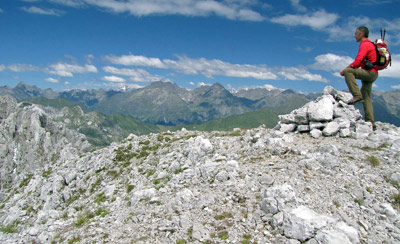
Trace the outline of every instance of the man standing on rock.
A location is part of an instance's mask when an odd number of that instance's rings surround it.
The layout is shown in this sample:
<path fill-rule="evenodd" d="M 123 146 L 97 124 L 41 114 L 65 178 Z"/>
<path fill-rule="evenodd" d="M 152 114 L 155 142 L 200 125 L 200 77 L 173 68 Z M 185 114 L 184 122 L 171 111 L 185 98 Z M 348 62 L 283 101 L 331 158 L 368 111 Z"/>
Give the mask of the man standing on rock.
<path fill-rule="evenodd" d="M 368 39 L 369 31 L 367 27 L 361 26 L 356 29 L 355 34 L 355 38 L 357 42 L 360 42 L 358 53 L 354 61 L 347 67 L 340 72 L 341 76 L 344 76 L 348 87 L 353 96 L 352 102 L 347 103 L 352 105 L 361 102 L 363 102 L 365 114 L 365 121 L 371 122 L 375 131 L 376 128 L 374 120 L 374 115 L 372 101 L 371 99 L 372 87 L 373 82 L 378 78 L 378 70 L 373 67 L 368 69 L 366 63 L 373 63 L 377 60 L 377 56 L 374 44 Z M 361 92 L 356 82 L 356 79 L 360 79 L 362 83 Z"/>

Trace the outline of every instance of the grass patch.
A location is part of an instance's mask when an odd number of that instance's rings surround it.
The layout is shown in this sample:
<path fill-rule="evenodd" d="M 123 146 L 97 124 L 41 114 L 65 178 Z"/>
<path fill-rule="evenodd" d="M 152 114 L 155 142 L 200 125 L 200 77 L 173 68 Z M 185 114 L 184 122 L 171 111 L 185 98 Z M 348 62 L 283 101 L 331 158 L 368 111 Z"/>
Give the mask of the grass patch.
<path fill-rule="evenodd" d="M 33 174 L 31 173 L 32 174 L 28 174 L 24 180 L 23 179 L 19 186 L 21 188 L 27 186 L 32 178 L 33 178 Z"/>
<path fill-rule="evenodd" d="M 95 199 L 94 202 L 98 204 L 102 203 L 100 202 L 104 202 L 106 201 L 106 197 L 104 192 L 101 192 L 103 193 L 98 194 Z"/>
<path fill-rule="evenodd" d="M 232 214 L 228 212 L 224 212 L 223 214 L 217 215 L 214 217 L 216 220 L 224 220 L 226 218 L 233 218 L 233 215 Z"/>
<path fill-rule="evenodd" d="M 185 244 L 188 242 L 186 240 L 182 239 L 178 239 L 177 241 L 176 239 L 176 244 Z"/>
<path fill-rule="evenodd" d="M 91 186 L 90 193 L 93 193 L 95 189 L 99 186 L 102 180 L 102 178 L 100 177 L 98 178 L 97 178 L 96 182 Z"/>
<path fill-rule="evenodd" d="M 20 221 L 14 221 L 13 223 L 3 227 L 2 225 L 0 228 L 0 232 L 12 234 L 10 233 L 17 233 L 17 229 L 19 222 Z"/>
<path fill-rule="evenodd" d="M 48 176 L 50 176 L 52 172 L 52 169 L 50 168 L 47 170 L 42 172 L 42 177 L 44 178 L 48 178 Z"/>
<path fill-rule="evenodd" d="M 380 165 L 380 161 L 374 156 L 369 156 L 367 159 L 371 164 L 373 167 L 378 167 Z"/>
<path fill-rule="evenodd" d="M 74 236 L 76 237 L 71 238 L 73 239 L 68 240 L 68 244 L 71 244 L 76 243 L 81 241 L 80 237 Z"/>
<path fill-rule="evenodd" d="M 227 231 L 222 231 L 218 233 L 218 237 L 222 240 L 226 240 L 229 239 L 229 235 Z"/>
<path fill-rule="evenodd" d="M 146 177 L 148 178 L 155 174 L 156 170 L 152 169 L 150 169 L 146 171 Z"/>
<path fill-rule="evenodd" d="M 365 151 L 376 151 L 381 150 L 390 146 L 389 145 L 388 143 L 384 143 L 382 144 L 376 148 L 374 148 L 367 146 L 362 147 L 361 149 Z"/>
<path fill-rule="evenodd" d="M 126 189 L 128 194 L 129 193 L 135 188 L 135 187 L 136 186 L 130 184 L 128 185 L 127 185 Z"/>
<path fill-rule="evenodd" d="M 354 202 L 361 206 L 362 205 L 364 204 L 364 199 L 354 199 Z"/>

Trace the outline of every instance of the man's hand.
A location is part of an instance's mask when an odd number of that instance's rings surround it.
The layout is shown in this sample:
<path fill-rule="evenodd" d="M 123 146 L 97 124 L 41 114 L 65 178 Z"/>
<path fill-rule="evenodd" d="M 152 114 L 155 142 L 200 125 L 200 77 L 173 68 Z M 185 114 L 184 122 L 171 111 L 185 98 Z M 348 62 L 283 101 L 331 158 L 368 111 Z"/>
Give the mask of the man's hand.
<path fill-rule="evenodd" d="M 344 76 L 343 69 L 342 69 L 340 73 L 341 76 Z"/>

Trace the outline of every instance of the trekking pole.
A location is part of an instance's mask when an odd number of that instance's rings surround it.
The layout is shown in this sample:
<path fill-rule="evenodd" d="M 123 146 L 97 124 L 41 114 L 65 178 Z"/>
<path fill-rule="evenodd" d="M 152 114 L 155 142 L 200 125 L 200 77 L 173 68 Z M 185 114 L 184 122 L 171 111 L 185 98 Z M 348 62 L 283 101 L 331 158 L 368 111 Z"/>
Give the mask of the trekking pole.
<path fill-rule="evenodd" d="M 385 39 L 386 29 L 384 27 L 383 38 L 382 37 L 383 41 Z"/>

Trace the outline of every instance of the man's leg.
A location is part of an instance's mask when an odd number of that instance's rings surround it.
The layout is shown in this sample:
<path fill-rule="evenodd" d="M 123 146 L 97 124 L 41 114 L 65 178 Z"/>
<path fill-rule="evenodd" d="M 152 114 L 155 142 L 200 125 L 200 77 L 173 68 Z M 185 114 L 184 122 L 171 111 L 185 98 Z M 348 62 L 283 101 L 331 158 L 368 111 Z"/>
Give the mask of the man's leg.
<path fill-rule="evenodd" d="M 362 85 L 361 92 L 364 99 L 364 104 L 365 117 L 365 121 L 370 121 L 373 125 L 374 123 L 374 115 L 372 101 L 371 97 L 372 89 L 372 85 L 373 83 L 376 79 L 378 75 L 377 73 L 371 72 L 371 78 L 368 80 L 362 80 Z"/>
<path fill-rule="evenodd" d="M 358 85 L 356 81 L 356 72 L 358 69 L 351 68 L 347 68 L 343 70 L 343 74 L 345 78 L 345 80 L 350 91 L 354 98 L 361 98 L 362 96 Z"/>

